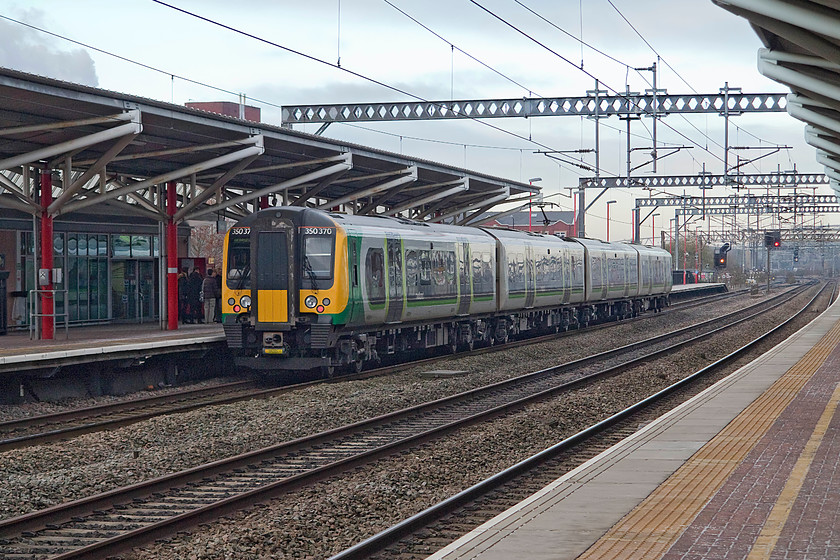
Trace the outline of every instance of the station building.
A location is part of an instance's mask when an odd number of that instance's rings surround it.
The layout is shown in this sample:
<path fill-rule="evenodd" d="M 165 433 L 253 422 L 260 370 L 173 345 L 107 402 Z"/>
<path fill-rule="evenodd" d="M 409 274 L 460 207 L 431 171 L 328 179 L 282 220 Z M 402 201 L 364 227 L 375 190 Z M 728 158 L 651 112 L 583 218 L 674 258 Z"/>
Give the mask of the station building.
<path fill-rule="evenodd" d="M 105 203 L 91 212 L 70 213 L 53 222 L 53 259 L 55 299 L 55 314 L 59 325 L 66 319 L 70 324 L 90 324 L 102 322 L 140 322 L 157 320 L 160 316 L 161 297 L 160 278 L 161 235 L 159 222 L 140 216 L 132 215 L 117 205 Z M 12 209 L 5 209 L 0 214 L 0 271 L 6 271 L 6 313 L 8 329 L 29 327 L 31 290 L 38 289 L 37 259 L 40 229 L 31 215 Z M 178 228 L 179 255 L 188 255 L 190 228 L 184 225 Z"/>

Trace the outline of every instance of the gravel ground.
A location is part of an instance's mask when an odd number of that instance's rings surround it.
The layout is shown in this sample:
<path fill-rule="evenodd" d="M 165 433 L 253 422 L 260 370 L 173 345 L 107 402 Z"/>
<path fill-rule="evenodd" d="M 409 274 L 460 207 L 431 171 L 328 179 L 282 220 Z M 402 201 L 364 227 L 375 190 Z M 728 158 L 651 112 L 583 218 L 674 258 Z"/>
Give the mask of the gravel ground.
<path fill-rule="evenodd" d="M 500 354 L 458 358 L 434 365 L 434 369 L 467 369 L 469 376 L 446 379 L 424 379 L 417 374 L 429 366 L 382 378 L 315 386 L 265 400 L 236 403 L 159 418 L 110 432 L 85 435 L 74 440 L 0 454 L 0 517 L 5 518 L 85 496 L 415 404 L 612 347 L 615 341 L 630 342 L 706 317 L 712 317 L 756 301 L 745 296 L 726 302 L 619 325 L 607 329 L 504 352 L 505 371 L 499 371 Z M 628 376 L 626 383 L 634 390 L 607 391 L 594 386 L 558 403 L 545 403 L 489 424 L 466 429 L 439 443 L 384 461 L 353 475 L 298 492 L 237 516 L 232 520 L 211 524 L 195 533 L 137 551 L 131 558 L 265 558 L 318 558 L 334 553 L 573 433 L 581 423 L 622 407 L 632 394 L 670 383 L 679 372 L 698 369 L 682 360 L 650 366 L 645 375 Z M 692 348 L 693 361 L 722 352 L 712 342 Z M 751 328 L 738 329 L 738 339 L 747 337 Z"/>
<path fill-rule="evenodd" d="M 110 404 L 124 401 L 164 395 L 178 392 L 188 389 L 199 389 L 242 380 L 230 377 L 215 378 L 192 382 L 170 387 L 158 387 L 153 390 L 125 395 L 107 395 L 96 397 L 70 398 L 52 402 L 32 402 L 12 405 L 6 404 L 0 404 L 0 422 L 62 412 L 75 409 Z"/>

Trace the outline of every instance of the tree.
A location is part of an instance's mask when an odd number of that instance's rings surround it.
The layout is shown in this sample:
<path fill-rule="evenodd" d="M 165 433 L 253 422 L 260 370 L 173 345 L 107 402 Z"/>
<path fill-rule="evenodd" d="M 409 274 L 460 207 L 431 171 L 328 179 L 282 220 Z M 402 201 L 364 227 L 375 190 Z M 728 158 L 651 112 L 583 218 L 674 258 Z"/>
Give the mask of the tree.
<path fill-rule="evenodd" d="M 212 262 L 214 268 L 221 267 L 223 251 L 224 237 L 224 233 L 216 233 L 216 227 L 214 223 L 199 222 L 192 225 L 189 249 L 189 256 L 194 257 L 204 257 L 208 259 L 208 264 Z"/>

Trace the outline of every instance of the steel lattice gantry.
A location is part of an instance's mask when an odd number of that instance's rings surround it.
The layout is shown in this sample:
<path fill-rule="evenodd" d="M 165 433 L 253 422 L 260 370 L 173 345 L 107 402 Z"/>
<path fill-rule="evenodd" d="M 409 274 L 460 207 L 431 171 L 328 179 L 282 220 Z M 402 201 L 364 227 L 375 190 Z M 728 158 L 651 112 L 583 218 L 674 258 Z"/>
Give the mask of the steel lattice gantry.
<path fill-rule="evenodd" d="M 50 79 L 0 68 L 0 207 L 32 215 L 46 211 L 52 217 L 119 211 L 132 213 L 163 221 L 167 220 L 162 185 L 174 183 L 178 192 L 174 220 L 236 218 L 268 203 L 300 205 L 368 214 L 403 214 L 417 219 L 466 222 L 498 203 L 539 190 L 534 186 L 463 169 L 306 134 L 276 126 L 240 120 L 185 107 Z M 36 194 L 35 175 L 49 169 L 55 176 L 52 201 L 44 208 Z"/>
<path fill-rule="evenodd" d="M 805 122 L 805 140 L 817 149 L 817 161 L 824 165 L 832 188 L 840 193 L 840 5 L 835 1 L 783 0 L 711 0 L 717 5 L 748 20 L 765 47 L 758 52 L 758 69 L 763 75 L 789 87 L 792 93 L 788 97 L 787 111 L 794 117 Z"/>
<path fill-rule="evenodd" d="M 646 176 L 633 177 L 581 178 L 578 185 L 582 188 L 644 188 L 653 189 L 676 188 L 705 188 L 719 186 L 725 186 L 734 188 L 747 187 L 788 187 L 825 185 L 829 183 L 829 179 L 826 175 L 814 173 L 795 173 L 784 172 L 780 173 L 725 175 L 702 174 L 698 175 Z"/>
<path fill-rule="evenodd" d="M 798 194 L 796 195 L 747 195 L 713 196 L 706 197 L 694 196 L 651 198 L 636 199 L 636 208 L 648 207 L 711 208 L 717 207 L 736 208 L 740 210 L 759 209 L 771 207 L 787 207 L 801 209 L 808 209 L 816 207 L 832 208 L 827 212 L 835 212 L 840 211 L 836 195 L 810 195 Z"/>
<path fill-rule="evenodd" d="M 607 96 L 532 98 L 518 98 L 486 100 L 427 101 L 286 106 L 282 108 L 282 121 L 286 123 L 374 122 L 379 121 L 477 119 L 511 117 L 568 116 L 606 117 L 616 115 L 654 115 L 663 116 L 670 113 L 701 113 L 734 114 L 750 112 L 785 112 L 787 103 L 786 94 L 774 93 L 741 93 L 730 91 L 712 94 L 673 95 L 665 93 L 630 94 Z"/>

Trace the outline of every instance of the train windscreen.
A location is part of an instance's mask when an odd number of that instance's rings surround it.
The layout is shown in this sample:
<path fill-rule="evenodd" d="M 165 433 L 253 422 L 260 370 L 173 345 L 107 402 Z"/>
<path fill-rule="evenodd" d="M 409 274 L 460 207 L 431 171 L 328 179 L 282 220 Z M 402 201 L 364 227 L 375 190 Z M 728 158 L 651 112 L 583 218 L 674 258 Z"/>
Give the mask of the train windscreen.
<path fill-rule="evenodd" d="M 228 288 L 236 290 L 250 289 L 251 285 L 250 278 L 250 228 L 246 227 L 233 227 L 230 233 L 228 243 L 227 266 L 226 280 Z"/>
<path fill-rule="evenodd" d="M 331 286 L 333 275 L 333 258 L 335 234 L 333 228 L 319 227 L 307 227 L 302 229 L 303 234 L 303 245 L 302 280 L 304 288 L 316 290 Z"/>

